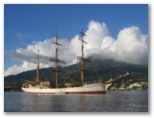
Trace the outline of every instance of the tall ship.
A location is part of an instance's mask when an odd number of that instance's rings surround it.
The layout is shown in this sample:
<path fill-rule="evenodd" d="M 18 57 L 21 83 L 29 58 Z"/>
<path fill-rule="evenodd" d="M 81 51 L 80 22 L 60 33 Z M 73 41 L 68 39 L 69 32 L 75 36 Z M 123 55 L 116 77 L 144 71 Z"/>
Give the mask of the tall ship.
<path fill-rule="evenodd" d="M 88 60 L 84 58 L 84 44 L 87 43 L 84 39 L 84 35 L 85 36 L 87 35 L 81 31 L 80 33 L 81 35 L 81 40 L 80 38 L 81 44 L 81 56 L 78 56 L 77 58 L 80 62 L 80 78 L 81 82 L 80 84 L 78 83 L 74 80 L 73 82 L 69 83 L 64 83 L 65 87 L 59 87 L 59 64 L 60 60 L 58 58 L 58 46 L 62 46 L 58 41 L 59 37 L 58 36 L 58 32 L 55 37 L 57 41 L 53 42 L 56 46 L 55 47 L 55 65 L 54 69 L 55 73 L 55 86 L 52 86 L 50 81 L 41 81 L 40 76 L 39 65 L 40 67 L 39 56 L 39 49 L 38 52 L 38 57 L 36 73 L 36 77 L 35 81 L 33 81 L 25 80 L 22 85 L 22 87 L 21 89 L 25 92 L 29 94 L 105 94 L 112 83 L 122 78 L 124 78 L 132 74 L 127 72 L 126 73 L 115 78 L 111 79 L 110 79 L 107 81 L 102 81 L 91 83 L 89 84 L 85 83 L 85 61 L 87 61 Z"/>

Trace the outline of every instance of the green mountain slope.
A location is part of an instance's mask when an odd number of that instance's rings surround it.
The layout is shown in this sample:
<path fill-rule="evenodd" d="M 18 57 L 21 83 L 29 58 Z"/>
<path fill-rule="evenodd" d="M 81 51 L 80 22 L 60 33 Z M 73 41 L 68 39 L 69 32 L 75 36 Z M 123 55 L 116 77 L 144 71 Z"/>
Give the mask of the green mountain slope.
<path fill-rule="evenodd" d="M 123 74 L 127 72 L 134 72 L 134 74 L 129 78 L 127 79 L 131 79 L 133 81 L 140 81 L 141 79 L 145 81 L 148 81 L 148 66 L 146 65 L 134 65 L 126 63 L 114 61 L 115 60 L 102 60 L 89 58 L 90 62 L 91 63 L 85 62 L 85 81 L 88 82 L 94 82 L 101 81 L 99 80 L 105 81 Z M 30 71 L 29 71 L 21 73 L 16 75 L 12 75 L 5 77 L 4 78 L 4 86 L 5 90 L 10 90 L 9 88 L 13 89 L 14 91 L 16 90 L 20 90 L 23 81 L 26 80 L 35 80 L 35 75 L 36 71 L 34 70 Z M 60 72 L 61 71 L 59 75 L 60 76 L 59 83 L 61 83 L 70 82 L 72 78 L 73 79 L 79 83 L 81 83 L 80 78 L 80 63 L 79 63 L 66 67 L 59 67 Z M 40 69 L 41 77 L 41 79 L 46 80 L 52 81 L 54 84 L 54 69 L 52 68 L 43 68 L 45 69 Z"/>

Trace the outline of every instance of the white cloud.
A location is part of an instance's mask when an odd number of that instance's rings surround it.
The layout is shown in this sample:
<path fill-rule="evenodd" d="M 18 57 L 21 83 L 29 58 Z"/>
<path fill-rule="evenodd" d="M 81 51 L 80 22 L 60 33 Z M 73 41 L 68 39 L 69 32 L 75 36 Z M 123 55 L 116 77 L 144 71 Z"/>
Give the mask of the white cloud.
<path fill-rule="evenodd" d="M 85 37 L 85 41 L 89 44 L 85 44 L 85 57 L 95 54 L 95 58 L 108 59 L 113 59 L 118 61 L 127 62 L 133 64 L 148 64 L 148 36 L 141 34 L 139 27 L 133 26 L 122 29 L 119 33 L 116 40 L 112 36 L 110 36 L 109 31 L 105 23 L 100 23 L 96 21 L 91 21 L 89 24 L 88 29 L 86 32 L 87 37 Z M 9 68 L 5 71 L 5 76 L 12 74 L 16 74 L 25 71 L 29 70 L 34 69 L 36 65 L 35 64 L 31 64 L 31 66 L 27 67 L 28 63 L 36 61 L 37 55 L 37 49 L 39 48 L 42 61 L 48 61 L 50 57 L 54 57 L 55 55 L 55 45 L 51 42 L 55 40 L 54 38 L 50 39 L 46 39 L 43 41 L 36 42 L 32 44 L 28 45 L 26 49 L 18 49 L 14 52 L 8 52 L 9 55 L 23 62 L 24 63 L 20 66 L 15 65 Z M 68 65 L 69 65 L 77 62 L 76 57 L 77 56 L 81 56 L 81 43 L 79 40 L 79 35 L 75 35 L 70 41 L 66 39 L 60 39 L 58 42 L 64 46 L 59 46 L 59 57 L 61 60 L 65 60 L 67 66 Z M 41 67 L 46 67 L 53 66 L 53 63 L 49 62 L 46 63 L 41 63 Z"/>
<path fill-rule="evenodd" d="M 125 28 L 119 32 L 118 37 L 118 38 L 114 43 L 113 48 L 115 48 L 114 51 L 113 55 L 116 56 L 116 60 L 130 63 L 135 64 L 148 64 L 148 46 L 146 42 L 148 38 L 148 37 L 140 33 L 140 31 L 138 27 L 132 26 L 128 28 Z"/>
<path fill-rule="evenodd" d="M 9 70 L 5 71 L 5 76 L 12 74 L 16 75 L 16 74 L 26 71 L 35 69 L 35 68 L 34 64 L 30 64 L 27 62 L 23 62 L 21 66 L 19 66 L 15 65 L 7 69 Z"/>

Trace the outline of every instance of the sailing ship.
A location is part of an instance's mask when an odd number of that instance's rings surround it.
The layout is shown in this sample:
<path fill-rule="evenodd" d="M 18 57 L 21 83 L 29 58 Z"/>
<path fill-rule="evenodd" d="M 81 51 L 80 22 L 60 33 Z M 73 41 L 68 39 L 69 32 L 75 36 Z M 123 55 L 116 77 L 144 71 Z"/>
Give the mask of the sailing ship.
<path fill-rule="evenodd" d="M 80 85 L 75 83 L 76 82 L 70 83 L 65 83 L 63 88 L 59 87 L 59 69 L 58 65 L 60 61 L 58 58 L 58 46 L 62 46 L 58 41 L 59 37 L 57 32 L 55 37 L 57 41 L 53 42 L 56 46 L 55 47 L 55 86 L 53 87 L 51 86 L 51 82 L 47 81 L 42 81 L 40 80 L 39 63 L 39 50 L 38 53 L 38 57 L 36 73 L 36 77 L 35 81 L 31 81 L 25 80 L 22 85 L 22 87 L 21 89 L 25 92 L 31 94 L 104 94 L 106 93 L 109 86 L 114 82 L 120 79 L 128 76 L 132 74 L 127 72 L 123 75 L 121 75 L 113 79 L 107 80 L 109 81 L 101 82 L 103 81 L 88 84 L 86 83 L 85 82 L 85 61 L 88 60 L 84 58 L 84 44 L 87 43 L 84 39 L 84 35 L 85 36 L 87 35 L 82 31 L 80 32 L 81 36 L 81 40 L 80 38 L 81 44 L 81 56 L 78 56 L 77 59 L 80 60 L 80 69 L 81 83 Z"/>

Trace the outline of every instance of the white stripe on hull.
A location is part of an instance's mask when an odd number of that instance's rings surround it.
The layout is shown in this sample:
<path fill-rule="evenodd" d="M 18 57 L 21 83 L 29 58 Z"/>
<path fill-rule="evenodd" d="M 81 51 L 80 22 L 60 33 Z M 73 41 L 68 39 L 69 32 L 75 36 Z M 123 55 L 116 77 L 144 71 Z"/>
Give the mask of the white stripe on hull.
<path fill-rule="evenodd" d="M 45 88 L 47 89 L 43 88 L 44 89 L 38 88 L 22 88 L 22 90 L 28 93 L 37 94 L 72 94 L 70 93 L 74 94 L 78 94 L 77 93 L 79 94 L 82 93 L 80 94 L 84 93 L 82 94 L 90 93 L 88 94 L 92 93 L 90 94 L 97 93 L 106 93 L 107 88 L 112 84 L 103 85 L 105 84 L 102 83 L 96 83 L 92 84 L 84 85 L 83 87 L 79 87 L 63 88 Z"/>

